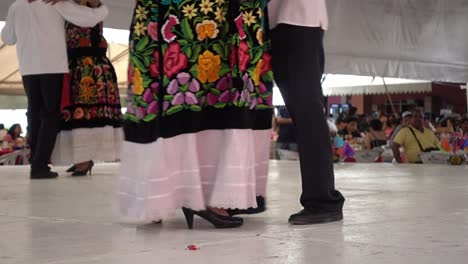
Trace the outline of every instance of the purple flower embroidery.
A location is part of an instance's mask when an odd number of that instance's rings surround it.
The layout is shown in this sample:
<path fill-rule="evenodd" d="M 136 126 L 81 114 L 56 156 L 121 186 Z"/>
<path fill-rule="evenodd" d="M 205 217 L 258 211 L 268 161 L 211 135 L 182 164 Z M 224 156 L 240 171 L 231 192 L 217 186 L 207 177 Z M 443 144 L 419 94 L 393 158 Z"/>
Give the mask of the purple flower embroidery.
<path fill-rule="evenodd" d="M 163 104 L 163 111 L 165 111 L 169 108 L 170 104 L 168 101 L 164 101 Z"/>
<path fill-rule="evenodd" d="M 260 82 L 259 87 L 259 92 L 262 94 L 267 92 L 268 91 L 266 85 L 262 82 Z"/>
<path fill-rule="evenodd" d="M 143 119 L 146 115 L 146 113 L 145 108 L 144 108 L 140 106 L 140 108 L 139 106 L 136 110 L 136 115 L 137 119 Z M 107 112 L 106 110 L 106 114 L 107 116 Z"/>
<path fill-rule="evenodd" d="M 250 102 L 250 109 L 254 109 L 256 107 L 257 101 L 255 98 L 252 98 Z"/>
<path fill-rule="evenodd" d="M 202 96 L 199 100 L 199 105 L 202 106 L 204 105 L 206 101 L 206 97 L 204 96 Z"/>
<path fill-rule="evenodd" d="M 198 101 L 196 97 L 193 93 L 189 92 L 185 93 L 185 102 L 189 105 L 193 105 L 198 103 Z"/>
<path fill-rule="evenodd" d="M 136 113 L 136 109 L 133 107 L 132 103 L 128 103 L 127 106 L 127 113 L 131 114 L 135 114 Z"/>
<path fill-rule="evenodd" d="M 228 103 L 230 100 L 230 91 L 226 91 L 222 93 L 219 98 L 219 101 L 224 103 Z"/>
<path fill-rule="evenodd" d="M 189 89 L 190 91 L 195 93 L 199 91 L 200 91 L 200 84 L 196 79 L 192 79 L 191 83 L 189 87 Z"/>
<path fill-rule="evenodd" d="M 218 97 L 215 95 L 211 93 L 209 93 L 208 96 L 208 105 L 213 106 L 211 105 L 215 105 L 218 101 Z"/>
<path fill-rule="evenodd" d="M 177 93 L 178 89 L 179 89 L 179 85 L 177 81 L 178 80 L 172 80 L 169 84 L 167 90 L 168 94 L 174 95 L 173 94 Z"/>
<path fill-rule="evenodd" d="M 250 100 L 250 94 L 247 90 L 243 90 L 241 96 L 242 100 L 245 102 L 249 102 Z"/>
<path fill-rule="evenodd" d="M 232 102 L 234 102 L 238 101 L 239 97 L 240 97 L 240 93 L 237 91 L 233 94 L 232 95 Z"/>
<path fill-rule="evenodd" d="M 148 107 L 147 112 L 149 114 L 155 114 L 159 112 L 159 105 L 157 101 L 153 101 L 153 103 L 152 101 Z"/>
<path fill-rule="evenodd" d="M 271 95 L 269 96 L 265 99 L 265 104 L 269 106 L 272 106 L 273 102 L 273 96 Z"/>
<path fill-rule="evenodd" d="M 179 73 L 177 76 L 178 81 L 180 85 L 185 85 L 189 81 L 191 77 L 189 73 L 181 72 L 183 73 Z"/>
<path fill-rule="evenodd" d="M 171 103 L 173 104 L 171 105 L 179 105 L 183 104 L 185 100 L 184 95 L 184 94 L 180 93 L 180 92 L 176 94 Z"/>
<path fill-rule="evenodd" d="M 218 90 L 223 91 L 227 89 L 228 87 L 228 79 L 227 77 L 223 77 L 217 84 L 216 87 Z"/>
<path fill-rule="evenodd" d="M 152 91 L 157 94 L 159 90 L 159 86 L 160 86 L 159 82 L 155 82 L 150 85 Z"/>
<path fill-rule="evenodd" d="M 151 89 L 146 89 L 143 95 L 143 101 L 147 103 L 149 103 L 153 101 L 153 95 Z"/>

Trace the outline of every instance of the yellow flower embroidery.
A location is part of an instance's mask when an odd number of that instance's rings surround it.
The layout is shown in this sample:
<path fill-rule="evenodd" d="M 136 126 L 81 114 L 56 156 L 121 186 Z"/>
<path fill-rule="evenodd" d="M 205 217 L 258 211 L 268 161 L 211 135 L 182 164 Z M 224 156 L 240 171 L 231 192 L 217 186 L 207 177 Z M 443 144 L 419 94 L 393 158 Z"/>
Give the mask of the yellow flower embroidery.
<path fill-rule="evenodd" d="M 136 22 L 134 26 L 134 30 L 135 34 L 139 37 L 141 36 L 145 36 L 147 31 L 147 26 L 142 22 Z"/>
<path fill-rule="evenodd" d="M 221 8 L 217 7 L 216 11 L 214 13 L 216 17 L 216 20 L 221 23 L 225 21 L 226 21 L 226 19 L 227 11 L 223 8 Z"/>
<path fill-rule="evenodd" d="M 134 71 L 133 82 L 133 90 L 132 90 L 135 95 L 140 95 L 142 94 L 144 90 L 143 85 L 143 78 L 142 78 L 140 70 L 137 68 L 136 67 Z"/>
<path fill-rule="evenodd" d="M 137 11 L 136 9 L 136 13 L 135 15 L 136 19 L 140 20 L 144 20 L 147 19 L 147 14 L 150 12 L 144 8 L 146 7 L 138 6 Z"/>
<path fill-rule="evenodd" d="M 263 17 L 263 11 L 260 7 L 257 12 L 258 17 L 261 18 Z"/>
<path fill-rule="evenodd" d="M 94 60 L 90 57 L 86 57 L 82 60 L 84 61 L 82 61 L 84 66 L 89 66 L 94 64 L 93 61 Z"/>
<path fill-rule="evenodd" d="M 259 62 L 258 62 L 253 74 L 253 78 L 252 78 L 255 85 L 256 86 L 258 86 L 260 83 L 261 71 L 264 65 L 264 62 L 262 58 Z"/>
<path fill-rule="evenodd" d="M 219 5 L 226 3 L 225 2 L 225 0 L 216 0 L 215 2 Z"/>
<path fill-rule="evenodd" d="M 91 102 L 94 97 L 95 97 L 96 89 L 95 83 L 94 79 L 88 76 L 86 76 L 82 78 L 80 82 L 80 97 L 82 98 L 83 102 Z"/>
<path fill-rule="evenodd" d="M 263 29 L 261 28 L 260 27 L 257 31 L 256 36 L 258 41 L 260 45 L 263 45 L 264 41 L 263 36 Z"/>
<path fill-rule="evenodd" d="M 251 25 L 256 23 L 256 16 L 254 16 L 252 12 L 254 11 L 249 11 L 251 12 L 247 12 L 243 13 L 243 18 L 244 22 L 247 26 L 251 26 Z"/>
<path fill-rule="evenodd" d="M 206 15 L 210 12 L 213 12 L 213 8 L 212 8 L 214 4 L 215 3 L 210 2 L 210 0 L 202 0 L 202 3 L 200 4 L 200 8 L 202 12 Z"/>
<path fill-rule="evenodd" d="M 199 56 L 198 63 L 198 79 L 203 83 L 211 82 L 212 83 L 216 81 L 220 78 L 219 75 L 220 68 L 221 64 L 221 60 L 219 55 L 215 55 L 211 52 L 210 51 L 206 51 L 201 55 Z"/>
<path fill-rule="evenodd" d="M 190 19 L 191 19 L 197 16 L 198 9 L 196 7 L 195 9 L 195 4 L 191 4 L 193 5 L 188 5 L 184 6 L 182 11 L 184 14 L 184 16 L 189 18 Z"/>
<path fill-rule="evenodd" d="M 209 20 L 205 20 L 201 23 L 197 24 L 196 29 L 196 31 L 198 35 L 198 39 L 201 41 L 206 40 L 204 39 L 209 38 L 213 39 L 217 37 L 219 32 L 219 29 L 217 29 L 217 24 L 215 21 Z"/>

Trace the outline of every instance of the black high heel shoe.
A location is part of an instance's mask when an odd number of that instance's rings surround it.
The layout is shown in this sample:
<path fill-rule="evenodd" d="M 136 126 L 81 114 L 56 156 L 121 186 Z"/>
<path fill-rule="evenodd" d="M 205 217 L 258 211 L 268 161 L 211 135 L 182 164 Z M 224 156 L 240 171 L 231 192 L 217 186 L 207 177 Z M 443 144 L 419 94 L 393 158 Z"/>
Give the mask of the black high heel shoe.
<path fill-rule="evenodd" d="M 243 225 L 243 219 L 238 217 L 233 217 L 220 215 L 208 209 L 203 211 L 196 211 L 186 208 L 182 208 L 184 214 L 186 219 L 187 223 L 189 229 L 193 229 L 193 225 L 194 215 L 197 215 L 211 223 L 215 228 L 234 228 L 239 227 Z"/>
<path fill-rule="evenodd" d="M 74 172 L 76 169 L 76 165 L 74 165 L 72 166 L 65 171 L 69 173 L 71 172 Z"/>
<path fill-rule="evenodd" d="M 86 176 L 87 176 L 89 172 L 89 176 L 90 175 L 92 174 L 92 170 L 94 166 L 94 162 L 91 160 L 90 162 L 89 160 L 88 166 L 85 170 L 81 171 L 75 170 L 72 174 L 71 176 L 75 177 Z"/>

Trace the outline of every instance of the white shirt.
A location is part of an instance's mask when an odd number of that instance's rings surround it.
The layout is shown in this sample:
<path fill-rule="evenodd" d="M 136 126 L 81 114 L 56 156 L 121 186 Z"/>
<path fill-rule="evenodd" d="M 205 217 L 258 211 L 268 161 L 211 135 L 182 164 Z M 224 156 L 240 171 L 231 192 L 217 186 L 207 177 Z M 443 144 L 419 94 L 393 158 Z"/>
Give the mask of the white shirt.
<path fill-rule="evenodd" d="M 328 18 L 326 4 L 325 0 L 272 0 L 269 4 L 269 9 L 270 27 L 273 28 L 282 23 L 292 25 L 308 27 L 320 27 L 325 30 L 328 28 Z"/>
<path fill-rule="evenodd" d="M 82 27 L 92 27 L 106 18 L 108 11 L 107 7 L 103 6 L 94 9 L 79 5 L 71 1 L 60 2 L 54 5 L 45 4 L 41 1 L 30 3 L 26 0 L 16 0 L 11 6 L 8 13 L 5 26 L 1 32 L 1 36 L 4 43 L 8 45 L 16 45 L 20 71 L 23 76 L 28 75 L 64 73 L 68 72 L 68 65 L 65 30 L 65 20 Z"/>

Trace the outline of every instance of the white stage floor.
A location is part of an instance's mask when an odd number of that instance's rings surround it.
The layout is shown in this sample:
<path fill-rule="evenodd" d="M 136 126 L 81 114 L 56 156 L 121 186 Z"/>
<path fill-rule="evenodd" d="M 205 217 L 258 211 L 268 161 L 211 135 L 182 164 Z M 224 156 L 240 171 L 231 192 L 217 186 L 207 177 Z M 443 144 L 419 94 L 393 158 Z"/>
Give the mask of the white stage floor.
<path fill-rule="evenodd" d="M 268 204 L 269 209 L 266 213 L 246 218 L 245 225 L 241 229 L 217 230 L 199 218 L 195 222 L 195 230 L 187 230 L 181 213 L 159 225 L 121 223 L 114 216 L 113 210 L 117 165 L 101 165 L 96 168 L 93 176 L 79 179 L 62 176 L 57 180 L 29 181 L 26 167 L 0 167 L 0 264 L 33 264 L 154 264 L 159 263 L 212 264 L 282 263 L 307 264 L 348 263 L 352 264 L 411 263 L 444 263 L 451 264 L 468 262 L 468 167 L 429 166 L 425 165 L 399 166 L 388 164 L 346 164 L 337 166 L 337 185 L 347 198 L 344 222 L 309 226 L 291 226 L 287 224 L 288 215 L 300 209 L 298 200 L 300 185 L 298 164 L 294 162 L 272 162 Z M 185 251 L 188 244 L 195 244 L 201 248 L 197 251 Z"/>

